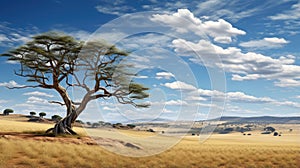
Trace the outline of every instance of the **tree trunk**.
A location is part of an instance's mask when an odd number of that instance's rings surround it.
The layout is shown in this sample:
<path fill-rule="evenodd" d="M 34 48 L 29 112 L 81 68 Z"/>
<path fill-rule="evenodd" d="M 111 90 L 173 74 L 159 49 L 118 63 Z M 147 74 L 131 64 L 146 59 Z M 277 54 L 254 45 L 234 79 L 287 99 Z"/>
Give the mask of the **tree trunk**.
<path fill-rule="evenodd" d="M 77 109 L 69 97 L 65 89 L 59 86 L 58 85 L 57 89 L 64 101 L 67 108 L 67 116 L 61 120 L 56 123 L 54 127 L 47 130 L 46 133 L 50 132 L 51 131 L 53 132 L 55 136 L 60 135 L 58 134 L 63 134 L 76 135 L 76 132 L 72 130 L 72 125 L 80 114 L 86 107 L 88 102 L 92 99 L 90 97 L 94 92 L 95 91 L 90 91 L 87 93 L 85 95 L 82 101 Z"/>
<path fill-rule="evenodd" d="M 59 121 L 55 124 L 54 128 L 51 128 L 46 131 L 46 133 L 50 132 L 51 131 L 53 132 L 55 136 L 62 134 L 74 135 L 78 134 L 76 132 L 72 130 L 72 124 L 76 119 L 78 117 L 77 112 L 74 108 L 66 117 Z"/>

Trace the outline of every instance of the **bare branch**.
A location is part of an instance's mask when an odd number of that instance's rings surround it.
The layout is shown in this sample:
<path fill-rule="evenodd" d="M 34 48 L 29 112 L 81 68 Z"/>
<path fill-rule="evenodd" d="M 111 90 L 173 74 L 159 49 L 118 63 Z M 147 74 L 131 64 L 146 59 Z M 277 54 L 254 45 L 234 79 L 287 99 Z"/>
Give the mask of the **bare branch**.
<path fill-rule="evenodd" d="M 62 106 L 65 106 L 65 103 L 60 102 L 56 101 L 49 101 L 47 102 L 51 103 L 55 104 L 53 103 L 58 104 Z"/>
<path fill-rule="evenodd" d="M 39 85 L 35 85 L 37 86 L 22 86 L 12 87 L 6 86 L 6 88 L 11 89 L 18 89 L 31 88 L 36 88 L 41 86 Z"/>

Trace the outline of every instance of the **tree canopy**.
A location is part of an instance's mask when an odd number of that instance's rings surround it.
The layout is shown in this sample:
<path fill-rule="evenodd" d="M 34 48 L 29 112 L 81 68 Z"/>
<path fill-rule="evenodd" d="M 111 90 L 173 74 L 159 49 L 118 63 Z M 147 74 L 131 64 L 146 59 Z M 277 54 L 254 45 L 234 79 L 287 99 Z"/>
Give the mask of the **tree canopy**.
<path fill-rule="evenodd" d="M 3 112 L 4 115 L 9 115 L 9 114 L 14 112 L 14 110 L 10 109 L 5 109 Z"/>

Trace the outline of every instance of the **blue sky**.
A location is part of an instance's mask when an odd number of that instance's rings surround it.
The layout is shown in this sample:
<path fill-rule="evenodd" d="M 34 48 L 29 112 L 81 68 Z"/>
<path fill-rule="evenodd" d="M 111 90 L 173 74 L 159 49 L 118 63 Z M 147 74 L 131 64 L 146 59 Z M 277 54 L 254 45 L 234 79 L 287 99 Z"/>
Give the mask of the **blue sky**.
<path fill-rule="evenodd" d="M 151 88 L 149 100 L 153 106 L 148 109 L 135 109 L 131 107 L 118 105 L 114 100 L 92 102 L 86 112 L 81 115 L 82 120 L 102 120 L 114 121 L 130 119 L 160 118 L 175 119 L 198 119 L 223 115 L 238 116 L 299 116 L 300 100 L 300 54 L 299 48 L 300 34 L 300 2 L 294 0 L 274 1 L 270 0 L 264 1 L 255 0 L 251 1 L 234 0 L 229 2 L 220 0 L 198 1 L 168 1 L 146 0 L 131 1 L 119 0 L 113 2 L 106 0 L 73 1 L 69 0 L 29 1 L 12 0 L 8 1 L 0 1 L 0 49 L 1 53 L 25 43 L 34 35 L 52 30 L 64 32 L 81 40 L 86 40 L 92 37 L 100 37 L 110 42 L 114 42 L 118 47 L 133 52 L 128 61 L 136 63 L 140 77 L 135 79 Z M 27 114 L 31 111 L 41 112 L 45 111 L 49 117 L 55 114 L 64 115 L 64 108 L 54 104 L 48 104 L 49 100 L 60 100 L 56 92 L 42 89 L 19 89 L 11 90 L 4 87 L 26 85 L 26 80 L 14 75 L 14 71 L 19 66 L 13 62 L 7 62 L 5 58 L 0 58 L 0 110 L 7 108 L 12 108 L 18 113 Z M 76 99 L 80 99 L 80 92 L 70 90 L 72 96 Z M 155 31 L 139 33 L 140 28 L 147 30 L 150 26 Z M 144 15 L 135 12 L 146 12 Z"/>

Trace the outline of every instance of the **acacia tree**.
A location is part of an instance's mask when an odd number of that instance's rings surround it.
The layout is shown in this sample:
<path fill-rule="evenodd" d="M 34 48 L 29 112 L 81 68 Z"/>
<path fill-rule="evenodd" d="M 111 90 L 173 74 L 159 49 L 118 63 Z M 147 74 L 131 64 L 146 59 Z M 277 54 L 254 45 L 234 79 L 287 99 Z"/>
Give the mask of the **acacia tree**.
<path fill-rule="evenodd" d="M 31 117 L 32 116 L 36 115 L 36 112 L 32 112 L 34 111 L 30 112 Z"/>
<path fill-rule="evenodd" d="M 9 115 L 9 114 L 14 112 L 14 110 L 10 109 L 5 109 L 3 112 L 4 115 Z"/>
<path fill-rule="evenodd" d="M 52 89 L 58 92 L 63 102 L 52 101 L 52 103 L 57 103 L 66 107 L 66 116 L 61 120 L 55 124 L 54 128 L 47 130 L 47 132 L 53 131 L 54 135 L 61 134 L 77 134 L 72 129 L 72 125 L 80 114 L 83 112 L 89 102 L 96 99 L 105 99 L 113 97 L 121 104 L 130 104 L 136 107 L 147 107 L 150 105 L 143 103 L 139 103 L 138 99 L 143 99 L 149 96 L 146 92 L 149 89 L 142 85 L 131 81 L 133 74 L 129 72 L 126 68 L 131 66 L 121 65 L 120 63 L 129 53 L 117 49 L 114 45 L 110 45 L 100 41 L 87 42 L 86 45 L 70 36 L 54 32 L 33 36 L 33 40 L 15 49 L 9 51 L 1 56 L 7 56 L 9 60 L 15 61 L 20 63 L 20 67 L 19 71 L 15 71 L 16 75 L 27 78 L 26 80 L 35 84 L 15 88 L 34 88 L 38 87 L 48 89 Z M 68 94 L 68 87 L 77 87 L 83 89 L 84 93 L 80 102 L 74 102 Z"/>
<path fill-rule="evenodd" d="M 47 115 L 46 114 L 45 112 L 40 112 L 39 114 L 40 118 L 42 118 Z"/>

